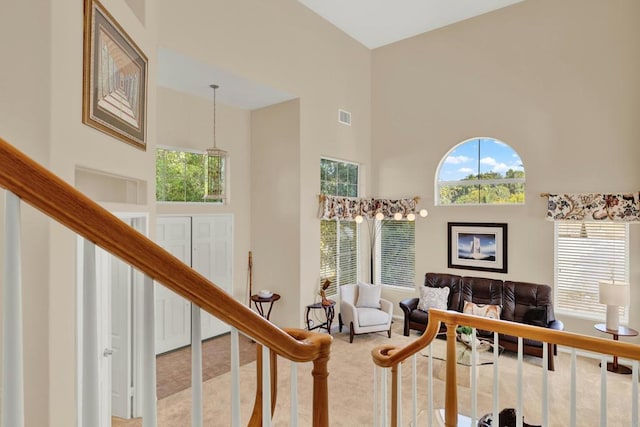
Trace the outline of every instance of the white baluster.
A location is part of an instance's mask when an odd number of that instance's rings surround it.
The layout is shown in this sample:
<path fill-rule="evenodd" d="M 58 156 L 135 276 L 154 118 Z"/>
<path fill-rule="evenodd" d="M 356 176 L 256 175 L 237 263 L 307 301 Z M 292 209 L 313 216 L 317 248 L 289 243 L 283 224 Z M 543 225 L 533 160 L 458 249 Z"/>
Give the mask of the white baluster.
<path fill-rule="evenodd" d="M 297 367 L 297 363 L 291 361 L 291 370 L 290 374 L 291 380 L 291 395 L 290 399 L 291 403 L 290 414 L 290 420 L 289 427 L 297 427 L 298 423 L 298 396 Z"/>
<path fill-rule="evenodd" d="M 523 337 L 518 337 L 517 373 L 517 410 L 516 427 L 523 427 Z"/>
<path fill-rule="evenodd" d="M 494 336 L 493 357 L 493 414 L 492 419 L 498 420 L 499 408 L 499 348 L 497 344 L 499 343 L 499 337 L 498 332 L 494 332 Z"/>
<path fill-rule="evenodd" d="M 570 427 L 576 427 L 576 392 L 577 394 L 576 385 L 576 349 L 572 347 L 571 356 L 570 383 Z"/>
<path fill-rule="evenodd" d="M 548 358 L 550 357 L 549 352 L 549 345 L 543 343 L 543 359 L 542 364 L 543 368 L 542 377 L 542 422 L 543 427 L 549 427 L 548 418 L 549 407 L 548 402 Z"/>
<path fill-rule="evenodd" d="M 431 427 L 433 426 L 434 412 L 433 398 L 430 397 L 434 396 L 433 391 L 433 369 L 432 348 L 432 344 L 430 344 L 428 348 L 428 373 L 429 389 L 428 396 L 430 396 L 428 400 L 428 426 Z"/>
<path fill-rule="evenodd" d="M 95 244 L 84 239 L 83 244 L 83 274 L 82 291 L 83 295 L 82 322 L 83 361 L 82 378 L 82 426 L 99 426 L 99 370 L 97 300 L 96 267 L 96 257 Z"/>
<path fill-rule="evenodd" d="M 639 374 L 638 370 L 639 368 L 639 364 L 637 360 L 632 361 L 632 376 L 631 380 L 632 388 L 632 418 L 631 422 L 633 427 L 638 427 L 639 420 L 638 407 L 638 388 Z"/>
<path fill-rule="evenodd" d="M 414 427 L 417 426 L 417 392 L 418 394 L 417 387 L 417 353 L 412 356 L 412 424 Z"/>
<path fill-rule="evenodd" d="M 231 357 L 232 405 L 232 427 L 240 427 L 240 381 L 239 372 L 240 368 L 239 357 L 239 336 L 237 328 L 231 326 L 230 330 L 231 346 Z"/>
<path fill-rule="evenodd" d="M 388 392 L 387 387 L 387 374 L 388 368 L 382 368 L 382 375 L 381 380 L 382 384 L 381 391 L 382 398 L 381 405 L 381 426 L 386 427 L 388 422 L 387 415 L 388 396 L 387 395 Z"/>
<path fill-rule="evenodd" d="M 144 336 L 142 346 L 142 355 L 143 361 L 142 365 L 143 375 L 143 427 L 157 427 L 157 402 L 156 379 L 155 331 L 155 317 L 154 313 L 155 299 L 155 287 L 153 281 L 154 280 L 145 275 L 143 287 L 143 324 Z"/>
<path fill-rule="evenodd" d="M 262 348 L 262 362 L 263 366 L 262 373 L 262 381 L 263 385 L 262 394 L 263 399 L 262 402 L 262 427 L 271 427 L 271 386 L 270 363 L 270 349 L 263 345 Z"/>
<path fill-rule="evenodd" d="M 374 393 L 373 400 L 374 406 L 373 410 L 374 418 L 374 427 L 379 427 L 379 419 L 380 415 L 379 412 L 379 397 L 377 381 L 378 373 L 380 369 L 377 365 L 374 364 L 373 369 L 373 389 Z"/>
<path fill-rule="evenodd" d="M 24 426 L 24 388 L 23 343 L 22 304 L 21 274 L 20 207 L 20 198 L 7 191 L 5 198 L 4 254 L 4 266 L 2 296 L 2 403 L 0 410 L 2 414 L 2 426 L 20 427 Z"/>
<path fill-rule="evenodd" d="M 602 354 L 600 366 L 601 370 L 601 383 L 600 406 L 600 427 L 606 427 L 607 423 L 607 360 L 606 355 Z"/>
<path fill-rule="evenodd" d="M 402 363 L 399 363 L 397 369 L 397 399 L 395 403 L 397 407 L 397 425 L 401 426 L 403 425 L 402 420 Z"/>
<path fill-rule="evenodd" d="M 191 305 L 191 346 L 192 356 L 191 375 L 192 397 L 192 413 L 191 418 L 193 427 L 202 427 L 203 423 L 203 407 L 202 362 L 202 350 L 201 327 L 201 309 L 194 304 Z"/>
<path fill-rule="evenodd" d="M 471 338 L 472 342 L 471 365 L 471 424 L 476 426 L 477 410 L 477 359 L 478 355 L 477 353 L 476 332 L 476 328 L 472 328 Z"/>

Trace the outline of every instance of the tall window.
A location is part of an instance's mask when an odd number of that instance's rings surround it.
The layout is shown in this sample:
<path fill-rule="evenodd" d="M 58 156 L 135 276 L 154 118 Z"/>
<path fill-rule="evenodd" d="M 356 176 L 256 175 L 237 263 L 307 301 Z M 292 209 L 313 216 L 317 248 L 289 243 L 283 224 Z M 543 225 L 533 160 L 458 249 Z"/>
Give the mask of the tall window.
<path fill-rule="evenodd" d="M 599 281 L 612 280 L 628 282 L 628 252 L 628 225 L 624 223 L 610 222 L 555 222 L 555 302 L 557 311 L 597 319 L 604 319 L 607 307 L 599 303 Z M 627 309 L 621 307 L 621 320 L 625 323 L 628 319 Z"/>
<path fill-rule="evenodd" d="M 462 143 L 453 148 L 441 161 L 437 174 L 436 192 L 437 198 L 436 203 L 440 205 L 488 204 L 523 204 L 525 197 L 525 171 L 519 155 L 508 145 L 498 140 L 491 138 L 473 138 Z"/>
<path fill-rule="evenodd" d="M 175 149 L 159 148 L 156 151 L 156 200 L 162 202 L 220 202 L 217 200 L 204 200 L 205 190 L 206 157 L 203 152 L 193 151 L 183 151 Z"/>
<path fill-rule="evenodd" d="M 321 220 L 320 250 L 321 254 L 320 265 L 321 280 L 328 279 L 333 283 L 326 292 L 328 296 L 337 294 L 337 286 L 357 282 L 359 253 L 358 242 L 358 225 L 353 221 Z M 328 195 L 350 197 L 358 197 L 358 164 L 327 159 L 321 159 L 320 169 L 321 193 Z"/>
<path fill-rule="evenodd" d="M 414 288 L 415 284 L 415 221 L 400 221 L 391 220 L 382 222 L 380 241 L 380 259 L 378 265 L 380 265 L 380 273 L 379 282 L 384 284 Z"/>

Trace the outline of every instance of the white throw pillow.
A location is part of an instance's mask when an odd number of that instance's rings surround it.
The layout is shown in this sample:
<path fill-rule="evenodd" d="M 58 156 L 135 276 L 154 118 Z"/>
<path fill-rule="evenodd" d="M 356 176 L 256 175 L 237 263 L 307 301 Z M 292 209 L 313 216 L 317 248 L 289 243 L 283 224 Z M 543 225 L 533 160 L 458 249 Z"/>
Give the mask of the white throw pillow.
<path fill-rule="evenodd" d="M 446 310 L 448 309 L 448 299 L 450 288 L 448 287 L 441 287 L 443 288 L 436 287 L 420 286 L 420 297 L 417 308 L 423 311 L 427 311 L 431 308 Z"/>
<path fill-rule="evenodd" d="M 382 288 L 382 285 L 372 285 L 368 284 L 358 283 L 358 298 L 356 303 L 356 307 L 380 308 L 380 300 Z"/>

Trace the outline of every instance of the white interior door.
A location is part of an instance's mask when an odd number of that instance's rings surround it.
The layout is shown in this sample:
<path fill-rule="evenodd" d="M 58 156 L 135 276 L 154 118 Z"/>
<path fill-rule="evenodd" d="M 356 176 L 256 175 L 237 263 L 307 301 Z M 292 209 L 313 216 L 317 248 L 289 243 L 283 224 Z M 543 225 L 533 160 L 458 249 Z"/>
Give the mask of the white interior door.
<path fill-rule="evenodd" d="M 126 419 L 132 418 L 132 397 L 131 393 L 132 385 L 132 309 L 132 268 L 117 258 L 111 256 L 111 323 L 112 377 L 111 389 L 112 415 Z"/>
<path fill-rule="evenodd" d="M 191 340 L 191 319 L 190 315 L 191 303 L 185 299 L 160 284 L 156 284 L 155 295 L 155 301 L 156 355 L 178 348 L 189 345 Z M 191 217 L 159 217 L 157 223 L 157 243 L 177 258 L 191 266 Z"/>
<path fill-rule="evenodd" d="M 212 216 L 198 216 L 192 218 L 192 265 L 195 270 L 229 293 L 231 292 L 232 276 L 232 215 L 225 214 Z M 206 312 L 202 311 L 201 316 L 202 339 L 210 338 L 230 331 L 228 325 Z"/>

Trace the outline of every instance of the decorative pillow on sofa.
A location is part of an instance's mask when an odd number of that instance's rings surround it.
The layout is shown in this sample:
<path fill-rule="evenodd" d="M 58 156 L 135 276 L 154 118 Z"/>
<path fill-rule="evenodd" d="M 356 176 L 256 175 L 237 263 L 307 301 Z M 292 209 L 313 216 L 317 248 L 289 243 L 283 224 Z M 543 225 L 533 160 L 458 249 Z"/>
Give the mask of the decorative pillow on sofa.
<path fill-rule="evenodd" d="M 490 318 L 496 319 L 500 320 L 501 309 L 501 305 L 483 304 L 476 304 L 465 300 L 463 309 L 463 313 L 468 314 Z M 491 331 L 477 329 L 477 334 L 484 337 L 492 336 L 493 332 Z"/>
<path fill-rule="evenodd" d="M 532 306 L 527 310 L 523 316 L 523 323 L 536 326 L 544 327 L 548 327 L 547 316 L 547 311 L 546 307 L 540 307 Z"/>
<path fill-rule="evenodd" d="M 417 308 L 425 312 L 432 308 L 444 310 L 448 310 L 448 299 L 450 288 L 448 287 L 444 287 L 440 288 L 436 287 L 420 286 L 420 296 Z"/>
<path fill-rule="evenodd" d="M 380 299 L 381 295 L 382 285 L 374 285 L 362 283 L 358 283 L 358 298 L 356 302 L 356 307 L 380 308 Z"/>
<path fill-rule="evenodd" d="M 466 301 L 464 303 L 463 313 L 468 314 L 485 317 L 489 318 L 500 319 L 501 309 L 501 305 L 483 304 L 476 304 L 472 302 Z"/>

